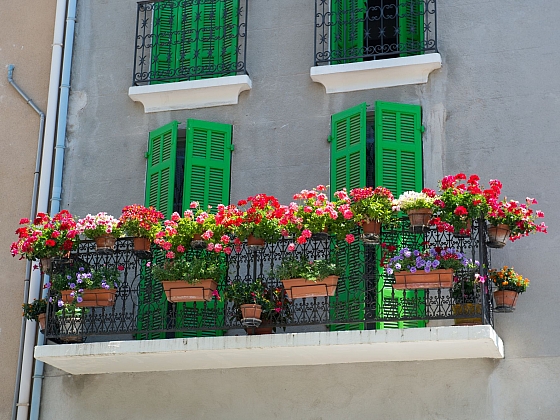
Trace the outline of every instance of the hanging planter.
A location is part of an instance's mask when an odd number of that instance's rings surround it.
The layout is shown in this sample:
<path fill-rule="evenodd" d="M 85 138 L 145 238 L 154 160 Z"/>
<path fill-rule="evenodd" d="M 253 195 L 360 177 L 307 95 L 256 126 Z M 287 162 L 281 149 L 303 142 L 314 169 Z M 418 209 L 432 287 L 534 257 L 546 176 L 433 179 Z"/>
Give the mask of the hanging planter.
<path fill-rule="evenodd" d="M 423 270 L 419 270 L 413 273 L 409 271 L 394 272 L 395 282 L 392 287 L 397 290 L 414 289 L 426 289 L 451 288 L 453 284 L 453 269 L 435 269 L 427 273 Z"/>
<path fill-rule="evenodd" d="M 255 236 L 251 234 L 247 238 L 247 246 L 259 248 L 264 247 L 265 243 L 264 239 L 255 237 Z"/>
<path fill-rule="evenodd" d="M 148 238 L 140 237 L 134 237 L 133 240 L 133 249 L 134 251 L 143 252 L 149 252 L 151 249 L 151 242 Z"/>
<path fill-rule="evenodd" d="M 432 209 L 428 208 L 422 208 L 418 209 L 413 209 L 406 211 L 409 218 L 411 231 L 416 233 L 420 233 L 426 230 L 428 226 L 433 213 Z"/>
<path fill-rule="evenodd" d="M 454 316 L 464 316 L 469 315 L 472 317 L 465 318 L 467 317 L 455 318 L 454 324 L 457 326 L 472 325 L 482 325 L 482 305 L 473 303 L 463 303 L 461 304 L 454 304 L 452 307 L 452 311 Z"/>
<path fill-rule="evenodd" d="M 105 289 L 101 288 L 99 289 L 94 289 L 84 290 L 81 294 L 82 302 L 76 302 L 76 307 L 109 307 L 115 305 L 117 289 Z M 74 297 L 70 295 L 74 290 L 61 290 L 62 300 L 65 303 L 73 303 Z"/>
<path fill-rule="evenodd" d="M 194 234 L 191 243 L 191 248 L 196 249 L 205 249 L 207 245 L 206 246 L 206 241 L 203 239 L 201 234 Z"/>
<path fill-rule="evenodd" d="M 286 279 L 282 280 L 283 285 L 289 298 L 291 299 L 315 297 L 332 296 L 335 294 L 339 276 L 329 276 L 323 279 L 315 281 L 307 280 L 303 278 Z"/>
<path fill-rule="evenodd" d="M 369 244 L 380 244 L 381 222 L 377 220 L 373 220 L 368 222 L 364 222 L 361 224 L 362 232 L 361 238 L 364 243 Z"/>
<path fill-rule="evenodd" d="M 259 319 L 261 318 L 262 312 L 262 306 L 258 304 L 242 304 L 239 308 L 242 314 L 242 319 L 250 318 Z"/>
<path fill-rule="evenodd" d="M 506 245 L 506 241 L 510 236 L 511 231 L 508 225 L 504 224 L 500 224 L 496 226 L 492 225 L 488 227 L 488 234 L 489 240 L 486 245 L 491 248 L 502 248 Z"/>
<path fill-rule="evenodd" d="M 41 258 L 40 261 L 40 265 L 41 273 L 50 273 L 52 268 L 52 258 Z"/>
<path fill-rule="evenodd" d="M 168 301 L 173 303 L 178 302 L 209 301 L 213 299 L 213 293 L 217 288 L 217 283 L 212 279 L 204 279 L 193 284 L 186 281 L 161 281 Z"/>
<path fill-rule="evenodd" d="M 518 296 L 518 292 L 510 290 L 500 290 L 494 292 L 494 299 L 495 303 L 494 310 L 496 312 L 511 312 L 515 310 L 515 308 Z"/>
<path fill-rule="evenodd" d="M 114 250 L 116 242 L 116 238 L 111 235 L 107 234 L 95 238 L 96 248 L 98 252 L 111 252 Z"/>

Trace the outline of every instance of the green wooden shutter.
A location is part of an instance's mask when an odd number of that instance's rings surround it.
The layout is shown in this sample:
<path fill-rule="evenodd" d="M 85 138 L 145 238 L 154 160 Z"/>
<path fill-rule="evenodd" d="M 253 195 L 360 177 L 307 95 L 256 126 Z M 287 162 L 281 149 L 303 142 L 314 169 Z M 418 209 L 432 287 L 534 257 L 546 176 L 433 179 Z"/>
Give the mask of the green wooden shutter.
<path fill-rule="evenodd" d="M 198 201 L 204 209 L 209 205 L 215 210 L 218 204 L 229 204 L 231 153 L 232 149 L 231 138 L 232 129 L 231 125 L 195 120 L 187 120 L 187 125 L 183 201 L 183 210 L 188 209 L 192 201 Z M 193 303 L 177 304 L 177 324 L 179 328 L 192 326 L 203 327 L 207 325 L 223 325 L 225 308 L 223 301 L 211 301 L 205 305 L 201 302 Z M 223 330 L 201 330 L 176 333 L 176 337 L 212 336 L 223 335 Z M 219 290 L 223 290 L 227 278 L 223 277 L 219 283 Z M 227 264 L 227 257 L 223 255 L 223 264 Z"/>
<path fill-rule="evenodd" d="M 404 51 L 416 51 L 411 53 L 401 53 L 401 56 L 405 56 L 418 55 L 423 53 L 424 47 L 424 0 L 400 0 L 399 5 L 399 50 Z"/>
<path fill-rule="evenodd" d="M 331 125 L 332 132 L 331 139 L 331 192 L 345 188 L 349 191 L 354 188 L 364 187 L 366 182 L 366 109 L 367 105 L 364 103 L 332 116 Z M 330 252 L 336 252 L 337 262 L 345 267 L 345 274 L 339 279 L 336 296 L 330 298 L 330 319 L 338 322 L 345 319 L 364 320 L 365 316 L 364 249 L 362 241 L 356 241 L 351 244 L 333 239 L 336 246 Z M 348 324 L 333 324 L 330 330 L 364 330 L 364 322 Z"/>
<path fill-rule="evenodd" d="M 422 141 L 421 106 L 381 102 L 376 102 L 375 107 L 375 184 L 389 188 L 396 197 L 407 190 L 421 191 L 423 181 L 422 156 Z M 394 291 L 390 284 L 386 284 L 383 272 L 380 272 L 378 283 L 378 300 L 377 315 L 398 317 L 407 316 L 425 316 L 425 306 L 422 302 L 424 295 L 424 291 Z M 420 327 L 425 326 L 425 321 L 399 321 L 393 322 L 378 323 L 378 328 L 391 328 Z M 417 235 L 411 235 L 402 241 L 399 246 L 416 246 L 418 242 Z"/>
<path fill-rule="evenodd" d="M 363 49 L 365 12 L 367 9 L 367 0 L 331 0 L 331 64 L 338 64 L 362 61 Z M 339 59 L 346 57 L 357 57 L 359 58 L 344 60 Z"/>
<path fill-rule="evenodd" d="M 174 186 L 176 163 L 177 134 L 178 122 L 174 121 L 150 133 L 149 137 L 145 202 L 145 206 L 153 206 L 165 214 L 168 219 L 173 211 Z M 137 339 L 144 339 L 165 338 L 165 333 L 150 333 L 149 330 L 162 330 L 166 328 L 167 308 L 167 301 L 160 282 L 152 278 L 150 269 L 143 263 L 140 275 L 138 298 L 138 312 L 137 325 L 139 330 L 144 330 L 149 332 L 137 334 Z M 162 259 L 161 255 L 155 254 L 154 259 Z"/>
<path fill-rule="evenodd" d="M 181 77 L 176 80 L 189 80 L 193 79 L 192 75 L 196 70 L 197 65 L 199 65 L 198 59 L 200 52 L 198 45 L 199 35 L 195 23 L 195 19 L 197 15 L 198 5 L 185 5 L 181 7 L 181 3 L 177 6 L 179 17 L 178 24 L 178 28 L 180 28 L 178 48 L 178 74 Z"/>
<path fill-rule="evenodd" d="M 227 76 L 236 75 L 238 51 L 239 21 L 239 0 L 226 0 L 222 12 L 222 23 L 223 27 L 221 36 L 222 40 L 220 48 L 220 62 L 223 73 L 220 75 Z"/>
<path fill-rule="evenodd" d="M 165 1 L 154 4 L 153 15 L 153 45 L 151 58 L 152 62 L 151 73 L 150 79 L 157 79 L 150 82 L 152 84 L 168 83 L 177 81 L 178 79 L 174 77 L 179 66 L 178 62 L 179 54 L 178 50 L 180 33 L 178 29 L 180 25 L 182 10 L 180 6 L 175 7 L 175 2 L 169 2 Z"/>

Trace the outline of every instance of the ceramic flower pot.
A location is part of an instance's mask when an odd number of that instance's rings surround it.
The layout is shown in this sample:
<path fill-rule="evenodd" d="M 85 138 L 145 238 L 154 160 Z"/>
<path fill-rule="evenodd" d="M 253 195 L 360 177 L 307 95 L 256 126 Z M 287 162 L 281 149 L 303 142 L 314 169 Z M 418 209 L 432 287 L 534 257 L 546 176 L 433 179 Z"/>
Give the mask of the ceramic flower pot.
<path fill-rule="evenodd" d="M 116 242 L 116 238 L 111 235 L 107 234 L 101 236 L 97 238 L 95 238 L 95 240 L 97 251 L 102 252 L 113 251 L 115 247 Z"/>
<path fill-rule="evenodd" d="M 407 271 L 394 272 L 395 282 L 392 287 L 397 290 L 412 289 L 438 289 L 451 288 L 453 284 L 453 269 L 435 269 L 427 273 L 422 270 L 418 270 L 414 273 Z"/>
<path fill-rule="evenodd" d="M 115 305 L 117 289 L 105 289 L 101 288 L 99 289 L 94 289 L 84 290 L 82 293 L 82 302 L 76 303 L 76 307 L 107 307 Z M 63 303 L 70 303 L 75 299 L 71 296 L 72 290 L 65 290 L 61 291 Z"/>
<path fill-rule="evenodd" d="M 242 318 L 253 318 L 260 319 L 262 314 L 262 309 L 261 305 L 257 304 L 242 304 L 244 305 L 240 305 L 240 310 L 242 314 Z"/>
<path fill-rule="evenodd" d="M 212 279 L 203 279 L 196 283 L 192 284 L 186 281 L 161 281 L 168 301 L 173 303 L 178 302 L 209 301 L 213 299 L 213 293 L 217 288 L 217 283 Z"/>
<path fill-rule="evenodd" d="M 420 209 L 407 210 L 407 214 L 410 222 L 410 229 L 414 232 L 421 232 L 425 230 L 429 224 L 431 218 L 433 213 L 432 209 L 424 208 Z"/>
<path fill-rule="evenodd" d="M 506 245 L 506 241 L 509 237 L 511 232 L 509 226 L 505 224 L 501 224 L 496 226 L 492 226 L 492 225 L 488 227 L 488 236 L 489 240 L 486 245 L 491 248 L 502 248 Z"/>
<path fill-rule="evenodd" d="M 321 280 L 315 281 L 307 280 L 303 278 L 288 279 L 282 280 L 282 282 L 287 294 L 290 299 L 303 298 L 329 296 L 334 296 L 338 281 L 339 276 L 329 276 Z"/>
<path fill-rule="evenodd" d="M 149 252 L 151 248 L 151 241 L 147 238 L 138 237 L 134 237 L 133 240 L 133 251 Z"/>
<path fill-rule="evenodd" d="M 38 321 L 40 328 L 41 331 L 44 331 L 46 327 L 46 314 L 44 313 L 42 313 L 38 315 Z"/>
<path fill-rule="evenodd" d="M 509 290 L 499 290 L 494 292 L 494 299 L 495 303 L 494 310 L 497 312 L 512 312 L 515 308 L 518 296 L 517 292 Z"/>

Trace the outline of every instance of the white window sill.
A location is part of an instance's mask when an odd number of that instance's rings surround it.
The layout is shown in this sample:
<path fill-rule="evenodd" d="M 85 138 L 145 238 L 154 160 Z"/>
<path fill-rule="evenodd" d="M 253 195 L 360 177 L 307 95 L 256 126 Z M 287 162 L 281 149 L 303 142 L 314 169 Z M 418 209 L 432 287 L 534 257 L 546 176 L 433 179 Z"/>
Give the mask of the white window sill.
<path fill-rule="evenodd" d="M 129 87 L 129 97 L 134 101 L 141 102 L 144 106 L 145 113 L 176 110 L 202 108 L 237 104 L 239 95 L 243 91 L 251 89 L 252 83 L 248 75 L 237 75 L 207 79 L 140 86 Z"/>
<path fill-rule="evenodd" d="M 382 88 L 405 85 L 427 83 L 429 74 L 434 70 L 441 68 L 441 57 L 439 53 L 421 55 L 353 63 L 311 67 L 310 73 L 312 80 L 325 85 L 326 94 Z"/>
<path fill-rule="evenodd" d="M 503 342 L 490 325 L 474 326 L 460 326 L 332 332 L 286 333 L 262 335 L 150 340 L 139 340 L 39 346 L 35 348 L 35 358 L 71 374 L 97 374 L 123 372 L 138 372 L 280 366 L 317 365 L 348 363 L 408 361 L 480 358 L 504 358 Z"/>

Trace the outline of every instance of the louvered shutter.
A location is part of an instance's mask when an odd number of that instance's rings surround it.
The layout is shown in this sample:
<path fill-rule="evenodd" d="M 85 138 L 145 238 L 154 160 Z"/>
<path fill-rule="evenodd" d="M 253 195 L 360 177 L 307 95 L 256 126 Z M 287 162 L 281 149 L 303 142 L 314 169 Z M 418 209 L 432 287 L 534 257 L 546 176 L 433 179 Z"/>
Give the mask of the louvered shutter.
<path fill-rule="evenodd" d="M 356 62 L 362 61 L 363 51 L 365 10 L 367 10 L 367 0 L 331 0 L 331 64 L 336 64 Z M 354 57 L 344 60 L 345 57 Z"/>
<path fill-rule="evenodd" d="M 222 29 L 220 51 L 220 60 L 221 76 L 229 76 L 236 75 L 237 66 L 239 26 L 239 0 L 225 0 L 223 8 L 221 11 L 221 21 Z"/>
<path fill-rule="evenodd" d="M 365 186 L 366 178 L 366 103 L 357 106 L 332 116 L 331 127 L 331 192 L 345 188 L 349 191 L 354 188 Z M 331 253 L 336 252 L 337 262 L 345 268 L 345 272 L 338 282 L 337 294 L 329 299 L 330 315 L 331 321 L 336 322 L 347 320 L 364 320 L 365 316 L 364 252 L 363 244 L 359 240 L 351 244 L 333 239 L 334 245 L 331 249 Z M 347 324 L 332 324 L 331 331 L 364 329 L 364 322 L 356 322 Z"/>
<path fill-rule="evenodd" d="M 200 49 L 198 45 L 199 37 L 195 21 L 198 11 L 198 5 L 185 5 L 181 8 L 182 1 L 177 8 L 179 19 L 179 27 L 177 51 L 178 59 L 178 69 L 177 73 L 179 77 L 177 80 L 189 80 L 193 79 L 193 75 L 197 73 L 198 60 L 200 53 Z"/>
<path fill-rule="evenodd" d="M 232 149 L 231 138 L 232 129 L 231 125 L 195 120 L 187 120 L 187 129 L 183 199 L 183 210 L 189 209 L 191 201 L 198 201 L 203 208 L 211 207 L 214 212 L 218 204 L 229 204 L 231 153 Z M 205 303 L 201 302 L 177 304 L 177 320 L 176 324 L 178 328 L 203 328 L 207 326 L 224 325 L 224 301 L 212 301 Z M 200 330 L 194 331 L 177 332 L 176 337 L 198 337 L 223 335 L 223 330 Z M 219 280 L 218 290 L 225 288 L 226 277 Z M 222 263 L 227 266 L 227 257 L 222 255 Z M 197 251 L 192 251 L 190 256 L 194 256 Z"/>
<path fill-rule="evenodd" d="M 178 39 L 181 35 L 179 30 L 182 11 L 180 6 L 176 6 L 174 1 L 166 1 L 153 4 L 153 30 L 151 62 L 151 67 L 150 84 L 156 84 L 174 82 L 178 80 L 175 76 L 179 66 L 178 62 L 179 56 L 178 48 L 180 44 Z"/>
<path fill-rule="evenodd" d="M 174 189 L 176 162 L 177 136 L 178 122 L 174 121 L 150 133 L 149 139 L 146 184 L 145 205 L 154 207 L 164 213 L 166 218 L 170 218 L 173 211 Z M 143 263 L 140 277 L 138 295 L 138 329 L 145 332 L 136 335 L 140 339 L 165 338 L 165 332 L 153 333 L 149 331 L 164 330 L 167 316 L 167 301 L 160 282 L 152 278 L 150 269 Z M 162 259 L 162 255 L 155 253 L 153 262 Z"/>
<path fill-rule="evenodd" d="M 408 190 L 421 191 L 423 178 L 422 167 L 421 106 L 381 102 L 376 102 L 375 109 L 375 179 L 376 185 L 380 185 L 390 189 L 396 197 Z M 377 315 L 381 317 L 420 317 L 425 316 L 424 291 L 395 291 L 381 272 L 378 279 L 378 298 Z M 426 321 L 399 321 L 393 322 L 378 323 L 378 328 L 393 328 L 416 327 L 424 326 Z M 416 246 L 423 241 L 416 235 L 411 234 L 400 238 L 399 246 Z"/>
<path fill-rule="evenodd" d="M 398 3 L 399 17 L 399 50 L 404 52 L 399 55 L 403 56 L 419 55 L 423 53 L 424 49 L 424 11 L 425 9 L 424 0 L 402 0 Z M 406 51 L 412 51 L 408 54 Z"/>

